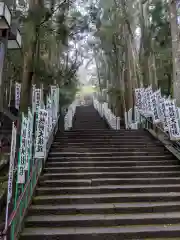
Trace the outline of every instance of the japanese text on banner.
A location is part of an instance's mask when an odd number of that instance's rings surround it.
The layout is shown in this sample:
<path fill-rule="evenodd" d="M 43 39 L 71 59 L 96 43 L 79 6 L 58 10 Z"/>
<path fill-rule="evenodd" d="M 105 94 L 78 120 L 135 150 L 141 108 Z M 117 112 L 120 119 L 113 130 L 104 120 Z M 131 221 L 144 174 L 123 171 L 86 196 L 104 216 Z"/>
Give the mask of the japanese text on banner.
<path fill-rule="evenodd" d="M 19 110 L 20 102 L 21 88 L 21 84 L 16 82 L 15 85 L 15 108 Z"/>
<path fill-rule="evenodd" d="M 12 131 L 11 146 L 10 161 L 9 166 L 8 183 L 8 188 L 7 199 L 7 203 L 9 203 L 11 199 L 12 195 L 12 186 L 13 182 L 14 168 L 14 164 L 16 149 L 16 135 L 17 131 L 15 126 L 13 122 Z"/>
<path fill-rule="evenodd" d="M 25 169 L 27 161 L 27 133 L 28 123 L 28 119 L 23 115 L 22 119 L 21 136 L 20 147 L 19 154 L 18 171 L 18 183 L 24 183 L 25 181 Z"/>
<path fill-rule="evenodd" d="M 46 110 L 42 109 L 40 109 L 38 113 L 37 130 L 36 139 L 35 154 L 35 158 L 43 158 L 45 157 L 46 143 L 46 132 L 47 124 L 48 112 Z"/>

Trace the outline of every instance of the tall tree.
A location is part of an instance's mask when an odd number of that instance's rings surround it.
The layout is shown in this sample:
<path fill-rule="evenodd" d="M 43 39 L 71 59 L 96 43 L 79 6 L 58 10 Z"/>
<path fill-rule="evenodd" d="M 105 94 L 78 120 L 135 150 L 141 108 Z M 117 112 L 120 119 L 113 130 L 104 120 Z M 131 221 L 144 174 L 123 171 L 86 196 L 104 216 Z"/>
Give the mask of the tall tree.
<path fill-rule="evenodd" d="M 169 0 L 169 6 L 170 24 L 171 28 L 172 44 L 172 48 L 173 66 L 173 95 L 177 102 L 177 105 L 180 106 L 180 66 L 180 37 L 178 28 L 177 23 L 177 12 L 176 5 L 177 1 L 173 0 Z"/>

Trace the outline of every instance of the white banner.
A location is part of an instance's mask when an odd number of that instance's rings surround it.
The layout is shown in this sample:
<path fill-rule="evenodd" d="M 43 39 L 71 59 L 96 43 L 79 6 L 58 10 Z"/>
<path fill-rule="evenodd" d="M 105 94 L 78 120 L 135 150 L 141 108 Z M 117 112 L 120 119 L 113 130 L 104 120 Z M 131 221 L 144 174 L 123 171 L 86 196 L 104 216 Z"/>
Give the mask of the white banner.
<path fill-rule="evenodd" d="M 148 98 L 147 89 L 141 89 L 141 93 L 140 91 L 141 97 L 141 109 L 145 115 L 146 114 L 148 113 L 148 104 L 147 103 L 148 99 L 147 96 Z"/>
<path fill-rule="evenodd" d="M 48 112 L 46 110 L 42 109 L 40 109 L 38 113 L 37 128 L 36 139 L 35 154 L 35 158 L 43 158 L 45 157 L 46 149 L 46 125 L 48 116 Z"/>
<path fill-rule="evenodd" d="M 176 108 L 175 104 L 175 100 L 171 100 L 173 101 L 170 101 L 170 103 L 168 107 L 169 115 L 168 124 L 170 136 L 171 141 L 172 140 L 180 140 L 180 130 L 178 121 Z"/>
<path fill-rule="evenodd" d="M 156 95 L 158 102 L 160 101 L 161 97 L 161 89 L 159 89 L 155 92 L 156 94 Z"/>
<path fill-rule="evenodd" d="M 7 200 L 7 204 L 9 204 L 12 196 L 12 186 L 13 182 L 14 168 L 14 164 L 16 149 L 16 136 L 17 130 L 13 122 L 12 129 L 11 146 L 10 160 L 9 165 L 8 183 L 8 187 Z"/>
<path fill-rule="evenodd" d="M 53 122 L 55 122 L 57 118 L 57 87 L 55 86 L 51 86 L 51 99 L 52 103 L 51 101 L 52 107 L 52 118 Z"/>
<path fill-rule="evenodd" d="M 169 131 L 168 126 L 168 113 L 166 109 L 166 102 L 165 98 L 161 98 L 159 102 L 160 118 L 163 125 L 163 128 L 165 132 L 168 132 Z"/>
<path fill-rule="evenodd" d="M 135 103 L 139 112 L 146 117 L 151 116 L 153 117 L 153 123 L 155 124 L 162 123 L 163 125 L 163 129 L 165 132 L 169 132 L 170 139 L 173 140 L 180 140 L 180 128 L 179 121 L 180 123 L 178 107 L 176 107 L 175 100 L 171 100 L 170 97 L 166 99 L 161 97 L 161 93 L 160 89 L 154 92 L 152 91 L 152 87 L 150 86 L 149 88 L 143 89 L 144 88 L 135 89 Z"/>
<path fill-rule="evenodd" d="M 153 123 L 156 124 L 160 122 L 160 119 L 158 107 L 158 100 L 156 96 L 156 93 L 152 93 L 150 97 L 151 101 L 151 107 L 153 115 Z"/>
<path fill-rule="evenodd" d="M 25 170 L 27 159 L 27 134 L 28 124 L 28 120 L 23 114 L 22 118 L 21 129 L 21 133 L 20 148 L 19 153 L 18 170 L 18 175 L 17 182 L 22 184 L 23 183 L 25 182 Z"/>
<path fill-rule="evenodd" d="M 152 90 L 151 86 L 147 88 L 146 89 L 142 88 L 135 89 L 135 105 L 140 112 L 147 117 L 153 115 L 152 108 L 151 100 Z"/>
<path fill-rule="evenodd" d="M 37 89 L 36 87 L 35 92 L 35 106 L 36 112 L 39 108 L 40 106 L 41 108 L 42 98 L 42 89 Z"/>
<path fill-rule="evenodd" d="M 59 87 L 58 85 L 56 89 L 57 103 L 57 113 L 59 113 L 59 98 L 60 90 L 59 92 Z"/>
<path fill-rule="evenodd" d="M 32 85 L 32 110 L 33 116 L 36 111 L 36 101 L 35 97 L 36 85 Z"/>
<path fill-rule="evenodd" d="M 140 110 L 141 108 L 142 100 L 142 96 L 141 95 L 142 89 L 140 88 L 136 89 L 135 90 L 135 104 Z"/>
<path fill-rule="evenodd" d="M 149 86 L 146 90 L 147 98 L 147 108 L 146 113 L 147 111 L 147 116 L 152 116 L 153 115 L 153 111 L 152 104 L 151 95 L 153 94 L 151 85 L 150 88 Z"/>
<path fill-rule="evenodd" d="M 27 126 L 28 124 L 27 131 L 27 144 L 26 159 L 26 163 L 25 170 L 28 170 L 29 168 L 30 161 L 32 156 L 32 142 L 33 126 L 33 116 L 30 109 L 28 109 L 28 119 Z"/>
<path fill-rule="evenodd" d="M 21 89 L 21 84 L 17 82 L 15 84 L 15 108 L 19 110 L 20 104 Z"/>
<path fill-rule="evenodd" d="M 13 185 L 14 169 L 14 163 L 16 151 L 16 138 L 17 130 L 13 122 L 12 126 L 12 130 L 11 143 L 11 149 L 9 165 L 8 182 L 7 199 L 6 209 L 5 226 L 5 230 L 7 229 L 9 216 L 9 205 L 11 201 L 13 189 Z"/>
<path fill-rule="evenodd" d="M 48 139 L 50 131 L 49 128 L 49 119 L 48 112 L 47 110 L 47 115 L 45 123 L 45 146 L 46 146 Z M 45 148 L 45 150 L 46 150 L 46 149 Z"/>
<path fill-rule="evenodd" d="M 48 95 L 46 101 L 46 109 L 48 112 L 48 131 L 49 133 L 52 129 L 52 110 L 51 103 L 51 99 Z"/>

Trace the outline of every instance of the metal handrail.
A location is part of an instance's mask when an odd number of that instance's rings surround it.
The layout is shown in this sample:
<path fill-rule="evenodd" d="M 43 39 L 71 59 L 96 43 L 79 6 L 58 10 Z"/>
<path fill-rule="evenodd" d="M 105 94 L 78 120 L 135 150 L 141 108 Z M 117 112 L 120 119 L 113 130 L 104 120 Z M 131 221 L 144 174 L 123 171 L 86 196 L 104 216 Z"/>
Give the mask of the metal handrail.
<path fill-rule="evenodd" d="M 169 140 L 174 147 L 175 148 L 180 152 L 180 142 L 176 140 L 174 140 L 174 141 L 170 139 L 170 137 L 168 133 L 164 131 L 164 129 L 156 124 L 155 125 L 150 117 L 147 117 L 143 115 L 140 113 L 140 121 L 141 123 L 141 118 L 146 119 L 144 120 L 152 125 L 150 126 L 155 126 L 155 128 L 159 130 L 162 134 L 168 138 L 168 142 Z M 148 125 L 147 123 L 146 126 Z"/>

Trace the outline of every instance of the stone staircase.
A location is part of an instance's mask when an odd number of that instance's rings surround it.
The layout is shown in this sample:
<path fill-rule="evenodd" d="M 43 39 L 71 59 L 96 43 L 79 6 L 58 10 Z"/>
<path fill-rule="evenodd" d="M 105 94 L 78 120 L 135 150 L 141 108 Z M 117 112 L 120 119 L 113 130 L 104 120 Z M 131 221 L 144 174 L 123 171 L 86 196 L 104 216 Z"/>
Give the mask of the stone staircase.
<path fill-rule="evenodd" d="M 180 239 L 180 166 L 178 160 L 173 156 L 157 141 L 153 139 L 144 130 L 124 130 L 116 131 L 108 129 L 106 125 L 92 107 L 78 107 L 73 128 L 70 132 L 58 133 L 52 147 L 43 173 L 37 186 L 36 193 L 27 215 L 25 222 L 25 226 L 20 238 L 22 240 L 97 240 L 122 240 L 131 239 L 135 240 L 166 239 Z"/>
<path fill-rule="evenodd" d="M 91 104 L 90 106 L 85 106 L 77 107 L 75 117 L 74 115 L 74 119 L 73 130 L 81 130 L 94 129 L 103 130 L 108 128 L 108 126 L 106 122 L 104 121 L 102 121 L 102 119 L 98 113 Z"/>

